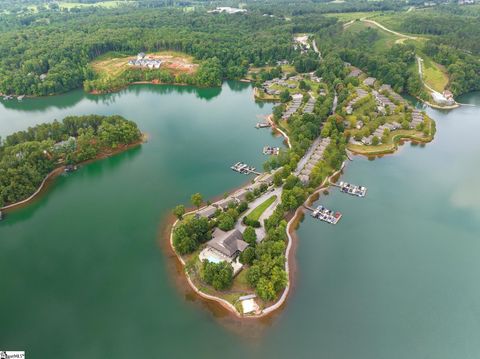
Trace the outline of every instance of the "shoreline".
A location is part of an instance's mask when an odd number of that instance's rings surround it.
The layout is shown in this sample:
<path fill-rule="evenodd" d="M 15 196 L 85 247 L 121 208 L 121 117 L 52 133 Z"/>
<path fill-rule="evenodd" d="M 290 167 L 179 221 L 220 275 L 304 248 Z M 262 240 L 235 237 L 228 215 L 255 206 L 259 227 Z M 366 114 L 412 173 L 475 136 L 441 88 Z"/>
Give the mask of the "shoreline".
<path fill-rule="evenodd" d="M 240 320 L 265 318 L 279 310 L 285 303 L 292 289 L 294 283 L 293 276 L 293 269 L 295 265 L 295 247 L 297 237 L 296 232 L 305 214 L 305 206 L 311 206 L 320 196 L 323 191 L 331 186 L 332 179 L 338 179 L 343 172 L 347 163 L 346 159 L 342 164 L 340 169 L 327 176 L 317 188 L 310 194 L 302 205 L 297 208 L 288 222 L 286 228 L 286 232 L 288 240 L 287 247 L 285 251 L 285 270 L 287 274 L 288 281 L 286 286 L 277 301 L 264 309 L 259 314 L 244 315 L 238 312 L 234 305 L 219 297 L 204 293 L 193 283 L 189 275 L 185 270 L 186 263 L 176 251 L 173 245 L 173 231 L 179 220 L 177 219 L 170 228 L 166 228 L 169 232 L 169 245 L 170 249 L 175 255 L 182 268 L 186 280 L 190 288 L 202 299 L 206 301 L 216 303 Z M 398 142 L 395 142 L 395 136 L 392 140 L 392 148 L 387 151 L 372 152 L 368 154 L 357 152 L 347 147 L 347 151 L 355 155 L 363 155 L 368 157 L 380 155 L 395 154 L 398 150 Z M 398 141 L 404 140 L 419 143 L 429 143 L 433 141 L 434 134 L 424 139 L 418 137 L 405 135 L 399 135 Z M 289 136 L 283 131 L 277 127 L 272 118 L 274 114 L 270 114 L 267 118 L 267 122 L 271 124 L 272 128 L 283 136 L 289 148 L 291 148 Z M 195 213 L 201 209 L 188 211 L 185 215 Z M 348 152 L 347 153 L 347 160 L 352 161 Z"/>
<path fill-rule="evenodd" d="M 45 177 L 35 192 L 27 198 L 17 202 L 9 204 L 5 206 L 0 208 L 1 211 L 10 211 L 22 206 L 27 205 L 31 202 L 37 199 L 38 195 L 48 188 L 55 178 L 64 173 L 65 165 L 61 165 L 61 166 L 54 169 L 49 173 Z M 132 148 L 139 146 L 147 141 L 148 137 L 146 134 L 142 133 L 141 139 L 135 142 L 116 149 L 112 151 L 108 152 L 103 152 L 99 153 L 96 157 L 88 160 L 77 163 L 75 166 L 84 165 L 116 155 L 127 151 Z"/>
<path fill-rule="evenodd" d="M 259 314 L 254 314 L 244 315 L 238 312 L 234 305 L 220 297 L 202 292 L 193 282 L 188 274 L 185 270 L 186 262 L 176 251 L 173 244 L 173 230 L 180 220 L 176 219 L 172 224 L 168 224 L 166 231 L 168 235 L 169 250 L 172 251 L 181 267 L 186 281 L 195 294 L 204 300 L 218 304 L 237 319 L 242 320 L 266 318 L 274 313 L 281 308 L 286 301 L 292 289 L 294 282 L 293 273 L 296 266 L 295 259 L 296 241 L 298 238 L 296 232 L 302 219 L 305 215 L 304 206 L 309 205 L 318 199 L 322 191 L 330 187 L 331 179 L 337 177 L 344 169 L 346 165 L 346 161 L 344 161 L 340 169 L 325 178 L 323 182 L 317 187 L 313 193 L 309 195 L 303 204 L 297 208 L 287 223 L 286 232 L 288 240 L 287 247 L 285 251 L 285 270 L 287 274 L 288 281 L 286 286 L 277 301 L 265 308 Z M 201 208 L 188 211 L 184 215 L 193 214 L 206 207 L 202 206 Z M 235 193 L 236 189 L 230 193 Z"/>

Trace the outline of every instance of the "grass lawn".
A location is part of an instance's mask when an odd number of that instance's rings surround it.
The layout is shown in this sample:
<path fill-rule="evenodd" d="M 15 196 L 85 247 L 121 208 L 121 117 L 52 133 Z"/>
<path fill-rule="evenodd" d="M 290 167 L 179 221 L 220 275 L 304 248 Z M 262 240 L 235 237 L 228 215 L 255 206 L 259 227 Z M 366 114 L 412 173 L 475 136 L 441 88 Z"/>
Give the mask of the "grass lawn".
<path fill-rule="evenodd" d="M 427 57 L 422 57 L 424 58 L 423 67 L 424 81 L 431 87 L 436 91 L 441 92 L 445 89 L 448 84 L 449 80 L 448 76 L 444 69 L 440 66 Z"/>
<path fill-rule="evenodd" d="M 269 198 L 254 209 L 247 217 L 251 220 L 259 221 L 258 220 L 265 210 L 276 200 L 277 196 L 275 195 Z"/>
<path fill-rule="evenodd" d="M 347 149 L 357 154 L 368 155 L 376 155 L 392 153 L 396 150 L 398 146 L 398 142 L 402 139 L 409 139 L 418 141 L 423 142 L 429 142 L 432 140 L 432 136 L 425 137 L 423 133 L 415 130 L 397 130 L 390 133 L 387 142 L 376 146 L 371 146 L 348 144 Z"/>
<path fill-rule="evenodd" d="M 379 12 L 353 12 L 349 13 L 329 13 L 325 14 L 325 16 L 334 17 L 338 18 L 341 21 L 346 22 L 366 17 L 371 17 L 380 14 Z"/>
<path fill-rule="evenodd" d="M 94 3 L 90 3 L 68 2 L 59 2 L 58 4 L 61 9 L 65 9 L 67 10 L 75 8 L 97 7 L 108 8 L 116 8 L 121 6 L 128 5 L 136 3 L 136 1 L 127 1 L 113 0 L 111 1 L 105 1 Z"/>

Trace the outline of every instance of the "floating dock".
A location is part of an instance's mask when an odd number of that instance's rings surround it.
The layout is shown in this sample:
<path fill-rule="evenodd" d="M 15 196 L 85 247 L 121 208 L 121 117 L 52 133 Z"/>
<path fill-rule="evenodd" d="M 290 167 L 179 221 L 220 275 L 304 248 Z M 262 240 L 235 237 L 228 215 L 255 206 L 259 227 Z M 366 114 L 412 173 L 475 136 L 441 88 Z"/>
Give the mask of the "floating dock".
<path fill-rule="evenodd" d="M 365 197 L 367 192 L 367 188 L 362 186 L 353 185 L 346 182 L 340 182 L 338 186 L 342 192 L 355 196 L 360 197 Z"/>
<path fill-rule="evenodd" d="M 267 122 L 260 122 L 258 123 L 257 123 L 255 127 L 258 129 L 263 128 L 267 128 L 271 127 L 271 124 Z"/>
<path fill-rule="evenodd" d="M 64 170 L 65 173 L 73 172 L 77 170 L 79 168 L 75 165 L 67 165 Z"/>
<path fill-rule="evenodd" d="M 341 219 L 342 215 L 340 212 L 334 212 L 320 205 L 311 213 L 312 217 L 323 221 L 332 224 L 337 224 L 340 219 Z"/>
<path fill-rule="evenodd" d="M 4 220 L 3 219 L 3 215 L 1 210 L 0 212 L 0 221 Z"/>
<path fill-rule="evenodd" d="M 255 167 L 248 166 L 246 163 L 240 162 L 238 162 L 236 163 L 230 167 L 233 171 L 243 174 L 251 174 L 251 173 L 255 174 L 260 175 L 260 173 L 255 171 Z"/>
<path fill-rule="evenodd" d="M 263 149 L 263 154 L 268 155 L 278 155 L 280 151 L 280 149 L 279 147 L 275 147 L 265 146 Z"/>

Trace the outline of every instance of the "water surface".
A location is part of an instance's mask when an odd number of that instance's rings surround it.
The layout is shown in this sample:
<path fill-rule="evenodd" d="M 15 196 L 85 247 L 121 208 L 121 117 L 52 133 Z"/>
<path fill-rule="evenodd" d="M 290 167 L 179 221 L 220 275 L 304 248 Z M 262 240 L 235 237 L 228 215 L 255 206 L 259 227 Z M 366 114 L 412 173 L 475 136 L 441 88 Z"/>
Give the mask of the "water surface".
<path fill-rule="evenodd" d="M 452 112 L 428 111 L 437 122 L 436 141 L 423 147 L 404 145 L 397 155 L 369 161 L 358 156 L 348 165 L 343 179 L 369 187 L 366 199 L 350 197 L 334 190 L 319 202 L 345 214 L 335 227 L 306 217 L 299 230 L 295 289 L 284 310 L 253 334 L 226 329 L 203 305 L 194 304 L 169 280 L 168 259 L 157 243 L 159 225 L 173 205 L 187 201 L 191 193 L 199 191 L 211 198 L 247 180 L 227 169 L 233 161 L 245 160 L 259 167 L 265 158 L 261 154 L 262 145 L 281 143 L 268 132 L 254 129 L 258 114 L 269 114 L 272 105 L 255 105 L 248 85 L 228 83 L 218 90 L 176 87 L 136 86 L 110 96 L 92 97 L 77 91 L 62 96 L 0 104 L 0 135 L 70 114 L 119 114 L 133 120 L 151 136 L 148 143 L 137 149 L 84 167 L 72 175 L 58 179 L 47 194 L 32 205 L 11 214 L 0 226 L 0 348 L 24 349 L 34 358 L 126 358 L 137 357 L 328 358 L 339 359 L 362 358 L 480 358 L 480 197 L 476 188 L 480 180 L 480 140 L 480 107 L 463 107 Z M 461 101 L 480 104 L 479 93 L 464 97 Z"/>

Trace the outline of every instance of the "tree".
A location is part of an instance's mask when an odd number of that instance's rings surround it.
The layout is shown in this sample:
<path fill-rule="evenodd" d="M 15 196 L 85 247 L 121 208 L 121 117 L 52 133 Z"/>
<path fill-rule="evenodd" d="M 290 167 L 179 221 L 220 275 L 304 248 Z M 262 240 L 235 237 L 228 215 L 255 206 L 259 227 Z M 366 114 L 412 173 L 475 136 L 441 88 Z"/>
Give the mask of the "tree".
<path fill-rule="evenodd" d="M 283 183 L 283 181 L 281 171 L 276 171 L 274 175 L 273 180 L 274 185 L 277 187 L 281 186 Z"/>
<path fill-rule="evenodd" d="M 248 243 L 251 247 L 255 247 L 256 245 L 257 238 L 256 233 L 254 228 L 250 226 L 248 226 L 245 230 L 243 234 L 243 237 L 244 241 Z"/>
<path fill-rule="evenodd" d="M 182 219 L 184 214 L 185 214 L 185 209 L 184 205 L 178 205 L 174 208 L 173 213 L 177 218 L 177 219 L 181 220 Z"/>
<path fill-rule="evenodd" d="M 201 194 L 200 193 L 196 193 L 191 196 L 191 203 L 198 209 L 199 209 L 203 201 L 203 198 Z"/>
<path fill-rule="evenodd" d="M 235 224 L 235 221 L 230 214 L 226 213 L 221 213 L 218 218 L 218 228 L 219 228 L 224 231 L 229 231 L 233 229 Z"/>
<path fill-rule="evenodd" d="M 240 259 L 239 257 L 241 263 L 247 265 L 252 265 L 255 258 L 255 249 L 251 247 L 247 247 L 240 255 Z"/>
<path fill-rule="evenodd" d="M 262 276 L 259 280 L 256 287 L 256 292 L 261 299 L 266 301 L 270 301 L 275 299 L 276 293 L 274 286 L 274 284 L 266 278 Z"/>
<path fill-rule="evenodd" d="M 217 290 L 224 290 L 230 287 L 232 283 L 233 279 L 233 268 L 231 264 L 225 261 L 218 263 L 212 263 L 205 259 L 202 263 L 201 277 L 206 283 L 211 285 Z"/>
<path fill-rule="evenodd" d="M 373 136 L 372 141 L 372 145 L 376 146 L 377 145 L 379 144 L 379 138 L 377 136 Z"/>
<path fill-rule="evenodd" d="M 283 103 L 285 103 L 291 100 L 290 92 L 287 90 L 285 90 L 280 93 L 280 101 Z"/>

